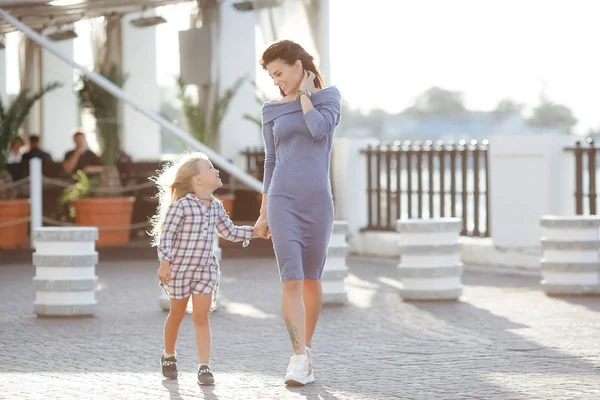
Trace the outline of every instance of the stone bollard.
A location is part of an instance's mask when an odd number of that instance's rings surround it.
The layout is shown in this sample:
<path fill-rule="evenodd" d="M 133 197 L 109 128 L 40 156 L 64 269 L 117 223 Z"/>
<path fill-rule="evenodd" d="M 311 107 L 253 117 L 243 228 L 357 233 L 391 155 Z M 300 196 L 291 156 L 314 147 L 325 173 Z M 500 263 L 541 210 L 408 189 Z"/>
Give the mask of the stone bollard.
<path fill-rule="evenodd" d="M 95 250 L 95 242 L 98 238 L 98 229 L 94 227 L 42 227 L 34 229 L 33 239 L 36 244 L 36 250 L 33 254 L 33 263 L 36 269 L 36 274 L 33 279 L 36 290 L 36 299 L 34 303 L 34 313 L 40 317 L 56 317 L 91 316 L 95 314 L 97 302 L 94 296 L 98 278 L 95 274 L 95 266 L 98 262 L 98 254 Z"/>
<path fill-rule="evenodd" d="M 346 221 L 334 221 L 333 229 L 328 249 L 327 258 L 324 268 L 322 277 L 323 303 L 324 306 L 333 305 L 344 305 L 347 301 L 347 290 L 345 280 L 348 273 L 346 262 L 348 251 L 346 236 L 348 229 L 348 225 Z"/>
<path fill-rule="evenodd" d="M 162 310 L 166 311 L 170 311 L 170 300 L 165 291 L 159 286 L 160 293 L 159 298 L 159 305 Z M 219 262 L 222 258 L 222 249 L 220 248 L 218 239 L 219 237 L 217 233 L 215 233 L 214 248 L 214 252 Z M 217 295 L 217 303 L 221 296 L 222 286 L 220 286 Z M 191 313 L 192 308 L 192 304 L 191 300 L 188 304 L 187 311 Z"/>
<path fill-rule="evenodd" d="M 461 247 L 458 239 L 462 223 L 460 218 L 441 218 L 439 219 L 421 219 L 397 220 L 397 230 L 400 234 L 399 241 L 400 262 L 398 266 L 398 275 L 401 282 L 400 295 L 404 300 L 458 300 L 462 293 L 462 281 L 463 266 L 460 260 Z"/>
<path fill-rule="evenodd" d="M 547 295 L 575 295 L 600 294 L 600 216 L 542 216 L 540 221 L 542 232 L 541 243 L 543 251 L 543 255 L 540 263 L 542 275 L 542 288 Z"/>

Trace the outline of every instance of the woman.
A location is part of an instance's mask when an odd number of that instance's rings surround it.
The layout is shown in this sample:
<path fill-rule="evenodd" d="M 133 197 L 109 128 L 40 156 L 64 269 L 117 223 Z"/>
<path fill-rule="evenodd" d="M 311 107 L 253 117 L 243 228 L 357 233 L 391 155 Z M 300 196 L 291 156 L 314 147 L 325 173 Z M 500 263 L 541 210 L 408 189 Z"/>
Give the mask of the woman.
<path fill-rule="evenodd" d="M 264 238 L 271 236 L 282 282 L 282 312 L 294 351 L 285 378 L 286 385 L 304 385 L 315 380 L 312 368 L 312 339 L 322 304 L 321 278 L 333 224 L 333 202 L 329 177 L 330 159 L 334 130 L 340 119 L 340 93 L 336 87 L 323 88 L 323 80 L 313 61 L 313 57 L 299 45 L 291 41 L 284 40 L 271 45 L 262 55 L 261 65 L 269 74 L 280 91 L 282 99 L 264 104 L 262 111 L 262 130 L 266 153 L 262 203 L 257 232 Z"/>

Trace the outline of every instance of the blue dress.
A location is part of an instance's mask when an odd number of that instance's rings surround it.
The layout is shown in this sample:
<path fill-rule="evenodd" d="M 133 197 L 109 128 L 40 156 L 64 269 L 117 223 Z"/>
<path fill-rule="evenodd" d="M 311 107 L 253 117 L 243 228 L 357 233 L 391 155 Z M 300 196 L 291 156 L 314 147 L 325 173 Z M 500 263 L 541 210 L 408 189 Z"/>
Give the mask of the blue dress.
<path fill-rule="evenodd" d="M 333 225 L 334 212 L 331 186 L 329 177 L 330 161 L 334 131 L 340 120 L 341 98 L 339 90 L 333 85 L 313 94 L 311 98 L 314 108 L 304 115 L 299 100 L 287 102 L 265 103 L 262 109 L 262 132 L 266 150 L 263 192 L 267 194 L 267 220 L 271 234 L 280 274 L 281 281 L 305 279 L 320 279 L 322 274 Z"/>

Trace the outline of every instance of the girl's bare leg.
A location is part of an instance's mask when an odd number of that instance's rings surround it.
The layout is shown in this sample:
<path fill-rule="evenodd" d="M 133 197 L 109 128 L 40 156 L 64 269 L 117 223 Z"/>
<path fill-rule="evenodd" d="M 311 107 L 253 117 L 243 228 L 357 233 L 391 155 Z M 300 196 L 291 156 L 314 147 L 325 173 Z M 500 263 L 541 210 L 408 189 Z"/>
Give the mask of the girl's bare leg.
<path fill-rule="evenodd" d="M 185 316 L 186 307 L 190 297 L 183 299 L 170 299 L 170 310 L 164 325 L 164 352 L 170 355 L 175 354 L 175 347 L 180 326 Z"/>
<path fill-rule="evenodd" d="M 192 317 L 195 328 L 196 336 L 196 342 L 199 358 L 199 364 L 210 364 L 211 337 L 209 317 L 212 298 L 213 294 L 192 294 L 193 309 L 192 313 Z"/>

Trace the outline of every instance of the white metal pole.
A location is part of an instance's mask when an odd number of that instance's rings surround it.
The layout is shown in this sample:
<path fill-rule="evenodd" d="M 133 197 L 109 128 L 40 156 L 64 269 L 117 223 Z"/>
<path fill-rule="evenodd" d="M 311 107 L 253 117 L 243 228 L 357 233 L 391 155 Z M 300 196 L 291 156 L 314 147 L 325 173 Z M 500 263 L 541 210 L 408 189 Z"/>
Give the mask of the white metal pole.
<path fill-rule="evenodd" d="M 258 192 L 262 192 L 262 183 L 255 178 L 238 167 L 213 150 L 197 140 L 186 132 L 171 123 L 152 110 L 139 103 L 128 95 L 120 88 L 109 80 L 101 75 L 94 72 L 79 64 L 72 59 L 64 55 L 59 51 L 55 47 L 49 40 L 15 18 L 7 12 L 0 8 L 0 14 L 4 19 L 41 46 L 74 68 L 80 70 L 95 83 L 116 97 L 128 104 L 135 110 L 143 114 L 182 140 L 193 148 L 204 152 L 216 164 L 231 175 L 248 185 L 249 187 Z"/>
<path fill-rule="evenodd" d="M 35 244 L 33 238 L 33 233 L 35 229 L 42 226 L 42 192 L 42 161 L 38 158 L 33 158 L 29 161 L 30 193 L 30 237 L 31 237 L 30 241 L 31 247 L 35 249 Z"/>

